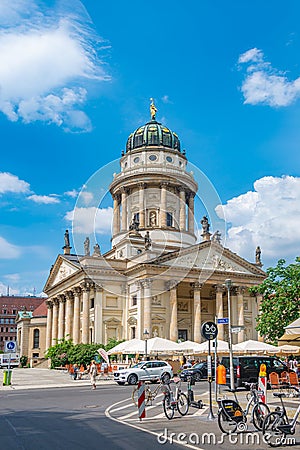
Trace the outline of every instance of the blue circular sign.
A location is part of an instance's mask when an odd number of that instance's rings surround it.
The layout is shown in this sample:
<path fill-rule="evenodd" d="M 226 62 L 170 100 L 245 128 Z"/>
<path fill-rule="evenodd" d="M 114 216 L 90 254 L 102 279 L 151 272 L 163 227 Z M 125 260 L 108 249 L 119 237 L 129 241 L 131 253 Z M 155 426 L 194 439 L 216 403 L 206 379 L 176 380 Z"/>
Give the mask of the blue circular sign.
<path fill-rule="evenodd" d="M 14 350 L 15 348 L 15 343 L 13 342 L 8 342 L 7 345 L 7 349 L 10 350 Z"/>

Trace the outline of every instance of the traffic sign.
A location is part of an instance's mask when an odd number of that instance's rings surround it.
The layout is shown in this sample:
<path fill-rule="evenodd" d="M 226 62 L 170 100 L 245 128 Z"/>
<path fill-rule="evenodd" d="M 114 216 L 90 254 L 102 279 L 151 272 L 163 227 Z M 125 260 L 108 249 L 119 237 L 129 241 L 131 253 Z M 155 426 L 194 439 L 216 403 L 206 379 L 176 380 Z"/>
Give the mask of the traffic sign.
<path fill-rule="evenodd" d="M 15 353 L 16 351 L 16 342 L 14 341 L 5 341 L 5 352 L 8 353 Z"/>
<path fill-rule="evenodd" d="M 220 324 L 228 324 L 229 322 L 229 318 L 219 318 L 218 320 L 217 318 L 217 323 Z"/>
<path fill-rule="evenodd" d="M 235 326 L 237 327 L 232 327 L 231 330 L 232 333 L 238 333 L 244 329 L 244 327 L 240 326 Z"/>
<path fill-rule="evenodd" d="M 201 329 L 201 333 L 203 337 L 207 340 L 212 340 L 216 338 L 218 333 L 218 329 L 216 324 L 213 322 L 204 322 L 202 325 Z"/>

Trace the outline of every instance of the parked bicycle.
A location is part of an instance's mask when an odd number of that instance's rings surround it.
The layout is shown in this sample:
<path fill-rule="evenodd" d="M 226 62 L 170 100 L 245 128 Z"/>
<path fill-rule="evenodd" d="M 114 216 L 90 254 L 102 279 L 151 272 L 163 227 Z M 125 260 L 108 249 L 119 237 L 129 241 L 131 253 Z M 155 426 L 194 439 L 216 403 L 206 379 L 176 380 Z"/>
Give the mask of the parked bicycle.
<path fill-rule="evenodd" d="M 159 393 L 163 386 L 164 386 L 164 382 L 161 380 L 152 391 L 149 385 L 145 385 L 145 405 L 147 406 L 151 406 L 153 401 Z M 136 407 L 137 405 L 138 407 L 138 386 L 137 386 L 133 389 L 132 394 L 132 400 Z"/>
<path fill-rule="evenodd" d="M 247 417 L 251 409 L 251 421 L 257 430 L 262 430 L 265 417 L 270 413 L 270 411 L 267 405 L 261 401 L 261 397 L 259 392 L 256 388 L 255 383 L 244 383 L 251 388 L 247 395 L 247 404 L 245 410 L 243 410 L 238 401 L 236 394 L 236 390 L 231 390 L 234 394 L 235 400 L 225 398 L 218 400 L 219 407 L 218 416 L 218 423 L 220 430 L 224 433 L 229 434 L 238 431 L 246 431 L 247 427 L 246 423 L 247 421 Z"/>
<path fill-rule="evenodd" d="M 182 417 L 187 414 L 189 409 L 189 404 L 187 396 L 182 392 L 181 387 L 181 382 L 180 378 L 175 378 L 164 384 L 163 389 L 164 394 L 163 403 L 163 409 L 166 416 L 170 421 L 173 417 L 176 409 Z M 172 384 L 175 384 L 175 392 L 173 392 L 172 388 Z"/>
<path fill-rule="evenodd" d="M 287 439 L 286 435 L 294 435 L 298 417 L 300 413 L 300 403 L 291 420 L 288 417 L 287 412 L 282 399 L 283 397 L 287 397 L 287 394 L 282 392 L 275 392 L 272 394 L 276 397 L 280 398 L 281 406 L 277 408 L 274 412 L 269 413 L 265 418 L 262 429 L 265 442 L 266 442 L 272 447 L 276 447 L 280 446 L 285 443 Z M 295 387 L 293 388 L 297 393 L 296 397 L 300 396 L 299 390 Z"/>

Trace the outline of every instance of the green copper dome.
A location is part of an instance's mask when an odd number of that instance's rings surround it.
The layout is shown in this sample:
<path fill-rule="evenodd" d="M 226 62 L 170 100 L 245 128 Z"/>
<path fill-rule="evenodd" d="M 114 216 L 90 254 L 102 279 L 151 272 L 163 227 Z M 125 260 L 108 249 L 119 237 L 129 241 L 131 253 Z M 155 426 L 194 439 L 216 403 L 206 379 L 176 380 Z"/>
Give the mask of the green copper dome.
<path fill-rule="evenodd" d="M 153 118 L 153 119 L 130 134 L 127 141 L 126 149 L 126 153 L 138 148 L 145 147 L 161 146 L 169 148 L 176 150 L 180 152 L 180 142 L 177 135 L 169 129 L 158 122 Z"/>

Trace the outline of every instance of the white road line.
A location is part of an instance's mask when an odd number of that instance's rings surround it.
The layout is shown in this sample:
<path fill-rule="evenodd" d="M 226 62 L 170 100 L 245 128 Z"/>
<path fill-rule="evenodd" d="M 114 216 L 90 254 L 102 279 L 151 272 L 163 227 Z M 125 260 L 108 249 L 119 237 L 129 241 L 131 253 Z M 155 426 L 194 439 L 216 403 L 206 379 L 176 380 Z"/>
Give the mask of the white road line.
<path fill-rule="evenodd" d="M 132 402 L 127 405 L 116 408 L 110 411 L 112 413 L 116 412 L 117 411 L 132 407 L 136 407 L 132 404 L 134 403 Z"/>
<path fill-rule="evenodd" d="M 135 411 L 124 416 L 119 417 L 119 420 L 124 420 L 128 418 L 134 416 L 132 415 L 138 414 L 138 410 L 135 410 Z M 146 415 L 148 410 L 149 412 L 149 410 L 154 408 L 158 406 L 157 405 L 153 405 L 153 406 L 146 407 Z"/>
<path fill-rule="evenodd" d="M 208 407 L 204 407 L 203 409 L 200 409 L 193 414 L 191 415 L 194 416 L 200 416 L 204 414 L 208 409 Z"/>

